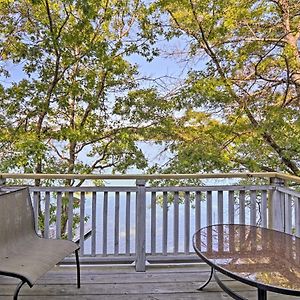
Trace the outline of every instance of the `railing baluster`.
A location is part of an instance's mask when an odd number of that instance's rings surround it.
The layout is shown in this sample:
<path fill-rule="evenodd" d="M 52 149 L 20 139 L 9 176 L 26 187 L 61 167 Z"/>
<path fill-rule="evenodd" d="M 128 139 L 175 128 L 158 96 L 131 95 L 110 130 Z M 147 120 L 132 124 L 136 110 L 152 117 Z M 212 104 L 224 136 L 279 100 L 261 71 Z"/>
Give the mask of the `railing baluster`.
<path fill-rule="evenodd" d="M 115 255 L 119 253 L 119 212 L 120 200 L 120 196 L 119 192 L 116 192 L 115 195 L 115 220 L 114 237 L 114 253 Z"/>
<path fill-rule="evenodd" d="M 167 196 L 168 198 L 167 192 L 163 192 L 163 226 L 162 243 L 162 253 L 163 255 L 167 255 L 167 248 L 168 234 L 167 236 L 168 230 L 168 209 Z"/>
<path fill-rule="evenodd" d="M 102 253 L 103 251 L 103 256 L 106 256 L 107 254 L 107 237 L 108 213 L 108 192 L 104 192 L 103 205 L 103 221 L 102 225 L 103 231 L 103 246 Z"/>
<path fill-rule="evenodd" d="M 85 224 L 84 225 L 85 217 L 85 192 L 81 192 L 80 195 L 80 239 L 79 243 L 80 247 L 80 255 L 83 255 L 84 253 L 84 234 L 85 234 L 84 230 Z"/>
<path fill-rule="evenodd" d="M 224 216 L 223 218 L 224 210 L 223 195 L 223 191 L 218 191 L 218 224 L 223 224 L 224 222 Z"/>
<path fill-rule="evenodd" d="M 212 191 L 207 191 L 206 203 L 207 207 L 207 226 L 212 225 Z"/>
<path fill-rule="evenodd" d="M 130 212 L 131 196 L 130 192 L 126 192 L 126 227 L 126 234 L 125 249 L 126 255 L 130 255 Z"/>
<path fill-rule="evenodd" d="M 156 194 L 157 193 L 153 192 L 151 194 L 151 254 L 155 254 L 156 252 Z"/>
<path fill-rule="evenodd" d="M 68 195 L 69 195 L 68 210 L 68 239 L 71 240 L 73 239 L 73 201 L 74 197 L 73 192 L 69 192 Z"/>
<path fill-rule="evenodd" d="M 62 194 L 61 192 L 57 192 L 57 199 L 56 216 L 56 238 L 59 239 L 61 238 L 61 224 L 62 206 Z"/>
<path fill-rule="evenodd" d="M 44 221 L 44 236 L 45 238 L 49 238 L 49 232 L 50 210 L 50 194 L 47 190 L 45 193 L 45 204 Z"/>
<path fill-rule="evenodd" d="M 234 191 L 229 191 L 228 194 L 228 220 L 229 224 L 233 224 L 235 223 L 234 218 Z"/>
<path fill-rule="evenodd" d="M 300 237 L 300 197 L 296 197 L 294 198 L 295 204 L 295 230 L 296 236 Z M 300 253 L 299 251 L 299 255 L 300 257 Z"/>
<path fill-rule="evenodd" d="M 97 196 L 96 192 L 93 192 L 92 195 L 92 228 L 91 245 L 91 255 L 94 256 L 96 255 L 96 219 L 97 211 L 96 206 Z"/>
<path fill-rule="evenodd" d="M 195 200 L 195 231 L 199 230 L 201 227 L 201 192 L 197 191 L 196 193 Z"/>
<path fill-rule="evenodd" d="M 179 238 L 179 194 L 180 193 L 176 192 L 174 194 L 174 221 L 173 219 L 174 233 L 173 237 L 174 243 L 174 254 L 178 254 Z"/>
<path fill-rule="evenodd" d="M 244 224 L 246 223 L 245 216 L 245 190 L 241 190 L 239 193 L 239 222 L 240 224 Z"/>
<path fill-rule="evenodd" d="M 286 194 L 284 195 L 285 199 L 285 232 L 289 233 L 290 235 L 292 232 L 292 199 L 291 195 Z"/>
<path fill-rule="evenodd" d="M 266 228 L 268 227 L 267 224 L 268 224 L 267 221 L 267 209 L 268 211 L 267 204 L 267 193 L 266 191 L 262 191 L 261 194 L 261 226 Z"/>
<path fill-rule="evenodd" d="M 185 254 L 189 254 L 190 244 L 190 194 L 189 192 L 185 192 L 184 201 L 184 209 L 185 207 L 184 216 L 185 217 L 184 219 L 185 227 L 184 225 L 185 230 L 184 239 L 184 252 Z"/>
<path fill-rule="evenodd" d="M 256 225 L 256 192 L 255 190 L 251 190 L 250 193 L 250 225 Z"/>
<path fill-rule="evenodd" d="M 34 204 L 34 211 L 35 227 L 35 231 L 38 233 L 40 229 L 38 225 L 40 223 L 38 222 L 39 216 L 39 204 L 40 192 L 36 192 L 36 190 L 33 194 Z"/>
<path fill-rule="evenodd" d="M 272 192 L 272 198 L 271 205 L 272 209 L 271 213 L 271 217 L 273 229 L 280 231 L 284 231 L 284 213 L 285 215 L 284 208 L 284 203 L 285 203 L 283 194 L 280 190 L 280 188 L 284 186 L 284 181 L 278 178 L 272 178 L 271 182 L 273 185 L 274 189 Z"/>

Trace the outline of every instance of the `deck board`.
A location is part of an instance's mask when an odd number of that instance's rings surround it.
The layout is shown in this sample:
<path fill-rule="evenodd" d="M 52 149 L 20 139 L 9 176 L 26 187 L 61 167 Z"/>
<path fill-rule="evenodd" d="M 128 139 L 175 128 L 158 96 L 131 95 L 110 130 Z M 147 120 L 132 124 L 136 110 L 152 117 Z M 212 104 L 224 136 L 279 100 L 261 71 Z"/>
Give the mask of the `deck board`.
<path fill-rule="evenodd" d="M 35 284 L 33 288 L 23 287 L 19 296 L 19 300 L 45 300 L 56 299 L 67 300 L 71 299 L 76 300 L 94 300 L 98 299 L 117 300 L 140 300 L 144 299 L 161 300 L 180 300 L 185 299 L 196 300 L 228 300 L 231 298 L 223 292 L 213 280 L 203 291 L 197 291 L 197 287 L 206 280 L 209 274 L 208 266 L 201 264 L 186 266 L 148 266 L 146 272 L 136 272 L 132 266 L 82 266 L 82 274 L 81 279 L 82 285 L 81 289 L 77 289 L 75 285 L 76 281 L 75 268 L 68 266 L 59 266 L 50 271 L 46 274 Z M 12 295 L 18 281 L 4 276 L 0 277 L 0 300 L 12 299 Z M 223 277 L 229 287 L 238 292 L 243 296 L 250 300 L 256 299 L 256 290 L 250 287 L 229 279 L 227 277 Z M 268 299 L 280 300 L 295 299 L 297 298 L 269 293 Z"/>

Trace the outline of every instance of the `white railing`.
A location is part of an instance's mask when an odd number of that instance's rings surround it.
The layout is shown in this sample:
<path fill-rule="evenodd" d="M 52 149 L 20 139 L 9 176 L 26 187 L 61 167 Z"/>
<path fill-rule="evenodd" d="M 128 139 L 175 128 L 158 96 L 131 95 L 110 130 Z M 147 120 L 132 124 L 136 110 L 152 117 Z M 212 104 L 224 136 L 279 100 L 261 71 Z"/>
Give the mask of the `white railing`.
<path fill-rule="evenodd" d="M 277 206 L 279 207 L 279 211 L 282 215 L 276 214 L 279 215 L 278 220 L 281 220 L 279 229 L 291 234 L 295 234 L 296 236 L 300 236 L 300 193 L 291 189 L 282 186 L 276 187 L 277 193 L 277 199 L 279 199 Z M 274 210 L 274 216 L 275 214 L 275 208 Z M 276 201 L 276 198 L 273 200 Z"/>
<path fill-rule="evenodd" d="M 41 186 L 30 186 L 33 201 L 36 229 L 42 232 L 45 237 L 52 237 L 61 238 L 61 232 L 66 232 L 66 238 L 73 239 L 77 232 L 80 245 L 80 252 L 82 261 L 88 263 L 122 262 L 129 263 L 135 262 L 136 270 L 144 272 L 146 262 L 152 263 L 160 261 L 183 261 L 192 260 L 196 258 L 192 249 L 191 240 L 192 234 L 201 227 L 213 224 L 224 223 L 236 223 L 256 225 L 273 228 L 295 234 L 300 235 L 300 193 L 286 186 L 288 178 L 284 175 L 269 173 L 257 174 L 219 174 L 197 175 L 201 178 L 256 177 L 270 178 L 270 183 L 263 185 L 237 185 L 157 186 L 147 185 L 147 179 L 174 179 L 197 178 L 196 174 L 190 175 L 162 175 L 152 176 L 130 175 L 124 179 L 136 179 L 136 186 L 120 187 L 109 186 L 105 187 L 87 186 L 83 187 Z M 78 227 L 75 234 L 73 228 L 76 220 Z M 17 178 L 6 174 L 1 178 Z M 22 178 L 34 178 L 32 174 L 27 177 Z"/>

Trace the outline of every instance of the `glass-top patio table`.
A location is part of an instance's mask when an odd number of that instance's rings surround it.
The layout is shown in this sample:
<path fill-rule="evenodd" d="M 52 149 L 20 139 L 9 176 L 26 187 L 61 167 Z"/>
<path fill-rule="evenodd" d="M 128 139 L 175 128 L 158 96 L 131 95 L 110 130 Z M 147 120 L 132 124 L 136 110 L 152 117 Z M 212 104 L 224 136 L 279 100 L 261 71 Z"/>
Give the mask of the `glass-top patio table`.
<path fill-rule="evenodd" d="M 237 294 L 227 287 L 219 278 L 217 271 L 241 282 L 257 288 L 258 292 L 258 300 L 267 300 L 267 291 L 296 296 L 300 296 L 300 239 L 292 235 L 269 229 L 246 225 L 221 224 L 205 227 L 196 232 L 193 237 L 193 245 L 196 252 L 207 264 L 211 266 L 211 273 L 209 279 L 199 289 L 203 289 L 210 281 L 213 276 L 220 287 L 233 298 L 237 300 L 246 300 L 243 297 Z"/>

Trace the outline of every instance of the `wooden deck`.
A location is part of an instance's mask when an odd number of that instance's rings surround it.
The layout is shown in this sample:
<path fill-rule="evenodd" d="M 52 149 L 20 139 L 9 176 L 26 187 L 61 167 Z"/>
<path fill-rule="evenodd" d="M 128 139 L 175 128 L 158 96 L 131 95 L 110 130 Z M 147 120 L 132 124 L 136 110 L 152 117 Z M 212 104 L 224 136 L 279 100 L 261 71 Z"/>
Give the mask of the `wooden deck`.
<path fill-rule="evenodd" d="M 75 268 L 71 266 L 64 266 L 56 267 L 39 280 L 33 288 L 23 287 L 18 298 L 21 300 L 50 300 L 54 299 L 69 300 L 105 299 L 112 300 L 120 299 L 125 300 L 140 300 L 144 299 L 169 300 L 195 299 L 200 300 L 227 300 L 232 299 L 220 289 L 215 282 L 211 282 L 202 292 L 196 290 L 200 283 L 205 281 L 209 274 L 209 270 L 207 266 L 203 264 L 195 264 L 188 266 L 148 266 L 146 273 L 137 273 L 132 266 L 82 266 L 82 285 L 81 289 L 77 289 L 75 283 L 76 281 Z M 13 279 L 5 277 L 0 277 L 0 300 L 11 299 L 16 285 L 17 281 Z M 252 300 L 256 299 L 256 290 L 252 288 L 236 282 L 224 277 L 227 282 L 228 286 L 238 292 L 247 299 Z M 298 298 L 269 293 L 267 298 L 277 300 L 296 299 Z"/>

